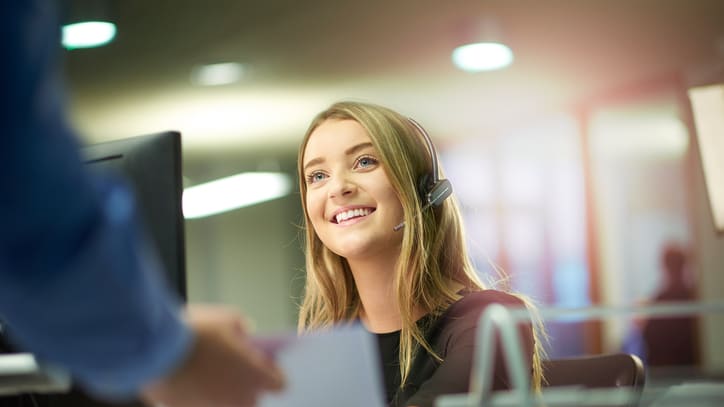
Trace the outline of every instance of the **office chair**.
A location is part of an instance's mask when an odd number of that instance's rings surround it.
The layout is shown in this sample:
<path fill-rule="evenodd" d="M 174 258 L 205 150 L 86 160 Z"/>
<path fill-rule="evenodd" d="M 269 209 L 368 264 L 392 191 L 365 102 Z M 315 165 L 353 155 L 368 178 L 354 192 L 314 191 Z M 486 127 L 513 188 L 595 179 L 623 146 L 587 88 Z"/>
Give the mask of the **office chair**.
<path fill-rule="evenodd" d="M 475 351 L 471 376 L 470 392 L 466 393 L 442 395 L 435 400 L 435 407 L 461 407 L 478 406 L 482 404 L 514 406 L 552 405 L 579 406 L 625 405 L 632 406 L 638 405 L 645 382 L 645 370 L 642 361 L 634 355 L 621 353 L 548 360 L 543 361 L 544 388 L 538 395 L 530 391 L 530 371 L 526 369 L 520 341 L 511 311 L 499 304 L 490 304 L 481 316 L 477 328 L 478 345 Z M 501 344 L 513 388 L 506 392 L 501 391 L 492 394 L 492 376 L 494 347 L 497 342 Z M 628 390 L 619 392 L 615 389 Z"/>
<path fill-rule="evenodd" d="M 637 405 L 645 383 L 645 369 L 641 360 L 636 355 L 621 353 L 546 360 L 542 362 L 545 381 L 543 387 L 552 387 L 575 386 L 588 389 L 607 388 L 627 388 L 635 394 L 635 401 L 632 405 Z"/>

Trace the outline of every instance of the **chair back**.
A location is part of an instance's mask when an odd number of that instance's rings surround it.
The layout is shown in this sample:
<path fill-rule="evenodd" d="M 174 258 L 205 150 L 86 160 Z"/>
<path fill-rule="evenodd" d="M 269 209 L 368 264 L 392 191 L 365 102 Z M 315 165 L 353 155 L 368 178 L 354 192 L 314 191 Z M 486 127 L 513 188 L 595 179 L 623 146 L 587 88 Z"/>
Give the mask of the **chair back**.
<path fill-rule="evenodd" d="M 542 362 L 545 387 L 572 386 L 580 386 L 587 389 L 606 388 L 628 388 L 640 397 L 645 383 L 645 369 L 641 359 L 634 355 L 623 353 L 615 353 L 578 357 L 546 360 Z"/>

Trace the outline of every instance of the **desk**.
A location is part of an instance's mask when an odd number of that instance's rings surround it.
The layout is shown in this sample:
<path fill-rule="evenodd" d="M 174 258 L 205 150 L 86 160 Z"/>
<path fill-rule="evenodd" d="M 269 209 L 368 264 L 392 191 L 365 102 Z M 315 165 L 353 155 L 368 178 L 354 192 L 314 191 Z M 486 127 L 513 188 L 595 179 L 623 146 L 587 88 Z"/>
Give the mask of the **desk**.
<path fill-rule="evenodd" d="M 95 400 L 80 390 L 72 386 L 71 378 L 64 371 L 40 366 L 32 355 L 28 353 L 6 353 L 0 355 L 0 407 L 141 407 L 145 405 L 137 401 L 119 404 L 109 404 Z"/>

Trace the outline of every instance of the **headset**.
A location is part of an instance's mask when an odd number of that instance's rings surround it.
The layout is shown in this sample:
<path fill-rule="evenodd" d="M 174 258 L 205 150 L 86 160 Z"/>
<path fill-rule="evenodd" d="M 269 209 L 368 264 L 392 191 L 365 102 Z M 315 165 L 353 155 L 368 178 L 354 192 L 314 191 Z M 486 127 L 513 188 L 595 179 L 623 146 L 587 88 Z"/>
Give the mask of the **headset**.
<path fill-rule="evenodd" d="M 439 178 L 438 161 L 436 150 L 429 135 L 421 125 L 409 117 L 408 121 L 416 128 L 423 138 L 427 146 L 432 162 L 432 170 L 431 174 L 423 174 L 418 181 L 418 192 L 422 200 L 423 206 L 423 211 L 429 207 L 436 207 L 442 204 L 445 199 L 451 195 L 452 191 L 452 186 L 449 180 Z"/>
<path fill-rule="evenodd" d="M 449 180 L 439 178 L 437 153 L 430 137 L 423 127 L 413 119 L 407 118 L 410 123 L 416 128 L 424 140 L 431 158 L 432 164 L 432 174 L 423 174 L 418 181 L 418 193 L 422 201 L 422 207 L 421 212 L 430 207 L 436 207 L 442 204 L 445 199 L 451 195 L 452 191 L 452 186 Z M 394 231 L 398 231 L 404 227 L 405 223 L 404 221 L 392 228 Z"/>
<path fill-rule="evenodd" d="M 422 201 L 422 207 L 421 212 L 430 207 L 438 207 L 452 192 L 452 186 L 449 180 L 439 178 L 437 153 L 430 137 L 423 127 L 413 119 L 406 118 L 417 130 L 424 140 L 431 158 L 432 164 L 432 174 L 424 174 L 419 178 L 417 187 L 418 193 Z M 398 231 L 404 227 L 405 223 L 404 221 L 392 228 L 394 231 Z"/>

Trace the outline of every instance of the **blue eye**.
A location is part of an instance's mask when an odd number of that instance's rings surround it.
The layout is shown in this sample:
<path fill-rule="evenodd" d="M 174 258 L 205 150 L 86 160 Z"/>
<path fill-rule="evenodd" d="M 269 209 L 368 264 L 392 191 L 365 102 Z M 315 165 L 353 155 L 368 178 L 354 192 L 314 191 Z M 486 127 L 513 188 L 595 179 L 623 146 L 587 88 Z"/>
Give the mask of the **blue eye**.
<path fill-rule="evenodd" d="M 323 180 L 327 177 L 324 173 L 317 171 L 307 175 L 306 180 L 308 184 L 309 184 L 315 183 Z"/>
<path fill-rule="evenodd" d="M 366 168 L 371 168 L 377 165 L 378 164 L 378 160 L 370 156 L 363 156 L 358 159 L 356 163 L 355 167 Z"/>

